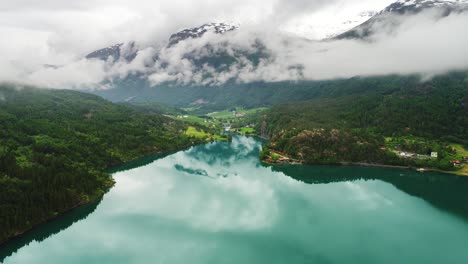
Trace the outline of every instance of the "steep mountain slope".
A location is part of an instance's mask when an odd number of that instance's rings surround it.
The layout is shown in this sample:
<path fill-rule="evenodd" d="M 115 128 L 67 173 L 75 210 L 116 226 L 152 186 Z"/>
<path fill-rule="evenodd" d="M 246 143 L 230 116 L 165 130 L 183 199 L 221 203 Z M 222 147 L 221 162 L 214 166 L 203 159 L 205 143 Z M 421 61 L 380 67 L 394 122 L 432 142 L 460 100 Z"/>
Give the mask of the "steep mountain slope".
<path fill-rule="evenodd" d="M 308 29 L 303 30 L 301 35 L 310 36 L 316 36 L 312 39 L 322 40 L 325 39 L 332 38 L 345 32 L 359 25 L 368 20 L 378 13 L 374 11 L 363 11 L 353 16 L 344 18 L 334 18 L 334 21 L 317 21 L 313 20 L 309 26 L 308 24 Z"/>
<path fill-rule="evenodd" d="M 193 28 L 185 29 L 176 33 L 171 36 L 169 40 L 168 47 L 172 47 L 182 41 L 190 39 L 199 38 L 208 32 L 211 32 L 217 34 L 224 34 L 227 32 L 233 31 L 237 29 L 237 26 L 225 23 L 210 23 L 197 27 Z"/>
<path fill-rule="evenodd" d="M 345 39 L 366 38 L 382 30 L 393 31 L 401 24 L 404 19 L 404 16 L 410 16 L 418 14 L 421 12 L 430 10 L 437 12 L 442 17 L 447 16 L 454 12 L 463 12 L 468 10 L 468 1 L 464 0 L 400 0 L 394 3 L 393 3 L 377 14 L 362 24 L 346 32 L 335 37 L 335 39 Z"/>
<path fill-rule="evenodd" d="M 123 44 L 124 43 L 119 44 L 116 44 L 112 46 L 97 50 L 91 53 L 86 56 L 87 59 L 97 59 L 106 60 L 110 57 L 113 57 L 115 61 L 116 60 L 120 59 L 121 48 Z"/>
<path fill-rule="evenodd" d="M 251 108 L 274 105 L 289 102 L 349 96 L 357 97 L 361 95 L 372 94 L 384 94 L 396 89 L 415 89 L 419 87 L 434 86 L 442 90 L 446 87 L 451 87 L 455 81 L 462 87 L 467 87 L 464 78 L 468 78 L 468 73 L 454 73 L 440 76 L 431 81 L 421 82 L 420 76 L 386 76 L 318 81 L 284 82 L 267 83 L 263 82 L 255 82 L 246 84 L 230 83 L 220 86 L 170 86 L 164 85 L 138 90 L 139 85 L 133 86 L 129 84 L 126 88 L 105 90 L 96 92 L 116 101 L 122 101 L 131 93 L 137 97 L 130 97 L 130 102 L 158 102 L 179 107 L 189 107 L 198 108 L 200 113 L 207 113 L 226 109 L 231 107 L 240 106 Z"/>
<path fill-rule="evenodd" d="M 270 114 L 270 133 L 275 134 L 288 127 L 294 127 L 298 129 L 323 128 L 364 128 L 377 127 L 386 135 L 410 133 L 414 135 L 435 139 L 445 139 L 449 141 L 459 141 L 466 144 L 468 137 L 468 105 L 466 101 L 468 97 L 468 90 L 467 73 L 454 73 L 443 76 L 435 77 L 432 81 L 420 82 L 416 76 L 410 77 L 393 76 L 376 78 L 362 78 L 327 84 L 317 89 L 315 98 L 304 96 L 305 100 L 301 102 L 286 102 L 273 108 Z"/>
<path fill-rule="evenodd" d="M 271 149 L 286 153 L 291 157 L 310 164 L 337 164 L 342 162 L 369 163 L 437 168 L 444 170 L 455 170 L 461 168 L 453 165 L 453 160 L 463 159 L 463 153 L 459 153 L 451 147 L 451 143 L 458 143 L 468 148 L 468 92 L 467 73 L 454 73 L 449 75 L 435 78 L 431 81 L 422 83 L 400 77 L 380 83 L 376 78 L 364 80 L 358 87 L 343 85 L 331 93 L 320 96 L 308 101 L 281 104 L 272 108 L 265 119 L 271 140 Z M 430 158 L 432 152 L 438 152 L 438 158 Z M 408 152 L 401 158 L 398 151 Z M 271 158 L 267 150 L 263 157 Z"/>
<path fill-rule="evenodd" d="M 209 23 L 196 27 L 182 30 L 178 32 L 171 35 L 168 41 L 167 48 L 171 48 L 181 42 L 187 40 L 199 38 L 203 36 L 208 33 L 218 34 L 222 35 L 228 32 L 234 31 L 238 28 L 237 26 L 225 23 Z M 112 57 L 113 61 L 117 61 L 121 58 L 128 62 L 132 61 L 137 55 L 139 51 L 137 47 L 136 48 L 136 43 L 132 41 L 133 42 L 116 44 L 112 46 L 100 49 L 92 52 L 85 57 L 88 59 L 97 59 L 106 61 Z M 154 55 L 157 57 L 157 54 Z"/>
<path fill-rule="evenodd" d="M 383 10 L 381 13 L 395 13 L 404 14 L 413 13 L 417 13 L 429 8 L 440 7 L 449 10 L 455 10 L 459 8 L 461 4 L 465 3 L 468 1 L 460 0 L 400 0 L 394 3 L 393 3 Z"/>
<path fill-rule="evenodd" d="M 131 42 L 124 45 L 123 43 L 118 44 L 95 51 L 91 53 L 86 56 L 87 59 L 97 59 L 106 61 L 111 58 L 113 61 L 117 61 L 121 59 L 121 58 L 128 62 L 132 61 L 136 56 L 138 52 L 134 42 Z"/>
<path fill-rule="evenodd" d="M 113 89 L 90 91 L 113 101 L 154 101 L 167 103 L 180 106 L 169 102 L 164 98 L 173 91 L 165 90 L 168 86 L 176 90 L 180 88 L 193 87 L 192 79 L 196 79 L 200 82 L 196 85 L 209 87 L 214 86 L 218 83 L 231 83 L 235 76 L 228 75 L 233 66 L 241 68 L 256 68 L 261 62 L 269 59 L 271 55 L 261 41 L 253 41 L 250 46 L 237 45 L 221 38 L 214 43 L 208 42 L 202 42 L 195 45 L 191 42 L 200 39 L 208 34 L 225 35 L 237 30 L 236 26 L 223 23 L 210 23 L 198 27 L 183 30 L 172 35 L 163 48 L 152 50 L 150 55 L 146 54 L 145 66 L 124 76 L 117 76 L 111 80 L 106 80 L 103 84 Z M 88 59 L 98 59 L 107 61 L 111 58 L 110 65 L 116 62 L 130 63 L 142 51 L 135 49 L 136 45 L 123 45 L 119 44 L 111 47 L 96 51 L 88 55 Z M 219 76 L 225 79 L 219 80 Z"/>
<path fill-rule="evenodd" d="M 234 106 L 255 107 L 275 104 L 279 102 L 313 98 L 314 89 L 325 84 L 342 85 L 347 85 L 348 80 L 328 81 L 306 81 L 271 83 L 250 81 L 242 82 L 237 79 L 237 74 L 262 72 L 261 64 L 275 65 L 275 53 L 269 50 L 267 44 L 260 40 L 253 41 L 251 46 L 240 46 L 231 42 L 228 34 L 236 34 L 237 28 L 231 25 L 220 23 L 212 23 L 184 30 L 174 34 L 161 49 L 155 51 L 151 58 L 151 63 L 142 70 L 131 71 L 129 75 L 118 76 L 106 83 L 111 89 L 91 91 L 112 101 L 157 102 L 180 107 L 191 107 L 200 108 L 204 111 L 219 110 Z M 401 0 L 390 5 L 374 17 L 358 27 L 337 38 L 359 38 L 372 35 L 375 25 L 381 23 L 391 24 L 388 28 L 397 28 L 402 16 L 416 14 L 422 11 L 434 9 L 443 10 L 443 15 L 452 12 L 463 12 L 466 1 L 457 1 L 421 0 L 407 1 Z M 300 80 L 302 65 L 290 65 L 285 71 L 295 71 Z M 211 42 L 212 38 L 202 39 L 209 32 L 220 35 L 219 41 Z M 350 83 L 355 83 L 354 79 L 350 79 Z M 119 50 L 124 46 L 117 46 Z"/>

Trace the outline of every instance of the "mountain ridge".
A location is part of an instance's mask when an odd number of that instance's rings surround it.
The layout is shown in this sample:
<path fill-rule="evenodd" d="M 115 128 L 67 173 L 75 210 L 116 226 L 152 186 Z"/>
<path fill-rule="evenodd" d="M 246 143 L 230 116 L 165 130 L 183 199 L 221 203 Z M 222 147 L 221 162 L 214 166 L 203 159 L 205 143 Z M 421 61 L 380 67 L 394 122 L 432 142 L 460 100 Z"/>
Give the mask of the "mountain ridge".
<path fill-rule="evenodd" d="M 393 29 L 397 28 L 402 22 L 395 18 L 407 15 L 416 15 L 424 11 L 431 10 L 436 10 L 440 12 L 441 17 L 445 17 L 454 12 L 464 12 L 468 10 L 468 1 L 464 0 L 399 0 L 389 5 L 370 19 L 348 31 L 333 37 L 334 40 L 347 39 L 366 39 L 376 33 L 374 27 L 378 24 L 382 24 L 391 25 L 390 28 Z"/>

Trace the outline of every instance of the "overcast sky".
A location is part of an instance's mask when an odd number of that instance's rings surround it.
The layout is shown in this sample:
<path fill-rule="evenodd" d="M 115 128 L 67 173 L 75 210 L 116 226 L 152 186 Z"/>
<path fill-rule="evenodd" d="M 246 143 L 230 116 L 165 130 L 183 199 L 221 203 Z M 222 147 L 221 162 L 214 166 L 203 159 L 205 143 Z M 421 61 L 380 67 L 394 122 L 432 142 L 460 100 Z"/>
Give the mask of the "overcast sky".
<path fill-rule="evenodd" d="M 86 84 L 100 82 L 108 69 L 100 62 L 89 63 L 81 60 L 83 56 L 97 49 L 115 44 L 134 40 L 144 47 L 154 46 L 163 41 L 178 30 L 213 21 L 225 21 L 240 24 L 243 29 L 253 29 L 268 32 L 265 37 L 279 29 L 293 32 L 298 28 L 318 23 L 327 24 L 362 11 L 380 11 L 393 0 L 264 0 L 260 1 L 244 0 L 173 0 L 169 1 L 149 0 L 81 0 L 77 1 L 59 0 L 15 0 L 11 1 L 0 1 L 0 81 L 31 80 L 47 86 L 72 84 L 82 82 Z M 468 59 L 466 49 L 468 40 L 466 34 L 460 34 L 468 23 L 465 15 L 454 16 L 441 22 L 426 14 L 405 24 L 398 34 L 377 38 L 372 44 L 347 41 L 306 45 L 300 42 L 288 49 L 288 54 L 279 54 L 276 68 L 263 69 L 263 77 L 250 72 L 248 79 L 266 79 L 276 75 L 275 71 L 282 71 L 292 63 L 300 63 L 307 67 L 305 77 L 315 79 L 389 73 L 405 73 L 418 71 L 439 73 L 446 70 L 464 68 Z M 64 65 L 62 71 L 41 70 L 43 64 Z M 282 53 L 281 40 L 272 37 L 272 50 Z M 112 69 L 120 73 L 133 66 L 125 65 L 124 69 Z M 281 75 L 287 79 L 295 76 Z M 414 56 L 410 61 L 407 56 Z M 393 51 L 390 57 L 388 51 Z"/>
<path fill-rule="evenodd" d="M 28 54 L 33 58 L 41 59 L 53 55 L 62 55 L 57 58 L 49 58 L 58 61 L 67 59 L 71 56 L 83 55 L 93 50 L 113 44 L 133 40 L 145 43 L 156 42 L 167 37 L 176 31 L 188 27 L 193 27 L 208 22 L 224 21 L 242 24 L 254 24 L 279 27 L 308 16 L 319 13 L 323 9 L 334 7 L 336 12 L 348 11 L 355 12 L 364 5 L 370 10 L 378 10 L 387 5 L 392 0 L 264 0 L 260 1 L 244 0 L 172 0 L 168 1 L 154 0 L 81 0 L 77 1 L 59 0 L 16 0 L 12 1 L 0 1 L 0 32 L 3 36 L 7 36 L 0 45 L 6 56 L 13 60 L 20 53 L 28 52 L 27 49 L 35 49 Z"/>

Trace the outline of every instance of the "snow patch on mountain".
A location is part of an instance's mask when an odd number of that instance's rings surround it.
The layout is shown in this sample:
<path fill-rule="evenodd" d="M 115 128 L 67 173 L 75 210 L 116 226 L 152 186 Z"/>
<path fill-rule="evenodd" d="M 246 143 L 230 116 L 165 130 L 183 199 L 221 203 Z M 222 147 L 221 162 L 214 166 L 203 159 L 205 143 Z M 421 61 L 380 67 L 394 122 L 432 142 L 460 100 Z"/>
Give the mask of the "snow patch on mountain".
<path fill-rule="evenodd" d="M 286 32 L 293 33 L 305 38 L 313 40 L 320 40 L 330 38 L 345 32 L 365 22 L 389 5 L 395 1 L 393 0 L 363 0 L 358 2 L 354 1 L 337 0 L 337 4 L 331 5 L 325 8 L 318 10 L 311 14 L 294 19 L 281 28 Z"/>
<path fill-rule="evenodd" d="M 122 43 L 118 43 L 120 44 L 116 44 L 93 52 L 87 55 L 86 58 L 90 59 L 94 58 L 101 59 L 106 59 L 110 56 L 112 56 L 116 57 L 120 56 L 120 47 L 124 44 Z"/>
<path fill-rule="evenodd" d="M 400 13 L 408 11 L 418 11 L 422 9 L 436 7 L 451 7 L 459 5 L 468 3 L 468 0 L 398 0 L 390 5 L 382 11 L 382 13 L 389 12 L 398 12 Z"/>
<path fill-rule="evenodd" d="M 359 13 L 352 16 L 342 17 L 336 19 L 332 21 L 326 19 L 322 19 L 322 16 L 317 16 L 309 20 L 308 22 L 301 25 L 296 25 L 295 29 L 289 30 L 285 30 L 311 40 L 318 40 L 330 38 L 340 34 L 363 23 L 378 13 L 375 11 L 364 11 Z"/>
<path fill-rule="evenodd" d="M 236 30 L 239 27 L 236 25 L 225 23 L 209 23 L 201 26 L 193 28 L 185 29 L 174 34 L 170 37 L 169 42 L 169 47 L 175 45 L 181 41 L 188 39 L 192 39 L 202 37 L 205 33 L 210 32 L 217 34 L 224 34 L 228 32 Z"/>
<path fill-rule="evenodd" d="M 464 3 L 468 2 L 467 0 L 400 0 L 395 3 L 399 3 L 403 5 L 404 6 L 410 6 L 415 5 L 430 4 L 435 6 L 439 5 L 448 4 L 457 4 Z"/>

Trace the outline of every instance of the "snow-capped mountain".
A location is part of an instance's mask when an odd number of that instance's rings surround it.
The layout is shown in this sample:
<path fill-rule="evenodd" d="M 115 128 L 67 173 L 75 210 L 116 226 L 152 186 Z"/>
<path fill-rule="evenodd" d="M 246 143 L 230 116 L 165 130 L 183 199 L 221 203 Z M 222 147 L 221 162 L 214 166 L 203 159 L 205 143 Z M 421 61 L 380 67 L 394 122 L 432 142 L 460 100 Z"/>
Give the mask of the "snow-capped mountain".
<path fill-rule="evenodd" d="M 168 41 L 167 47 L 170 48 L 182 41 L 189 39 L 193 39 L 202 37 L 205 33 L 211 32 L 215 34 L 224 34 L 238 29 L 238 26 L 225 23 L 208 23 L 201 26 L 182 30 L 178 32 L 171 35 Z M 113 61 L 117 61 L 122 58 L 127 61 L 131 61 L 137 56 L 138 50 L 136 47 L 135 42 L 130 42 L 125 44 L 121 43 L 113 45 L 112 46 L 97 50 L 91 53 L 86 56 L 87 59 L 92 59 L 107 60 L 112 57 Z"/>
<path fill-rule="evenodd" d="M 374 32 L 376 23 L 377 24 L 387 25 L 390 30 L 398 28 L 402 20 L 398 18 L 402 16 L 414 15 L 426 10 L 432 9 L 436 9 L 440 11 L 441 16 L 447 16 L 454 12 L 463 12 L 468 10 L 468 0 L 399 0 L 399 1 L 392 3 L 370 19 L 348 31 L 337 36 L 336 39 L 341 39 L 364 38 L 371 36 Z"/>
<path fill-rule="evenodd" d="M 87 59 L 92 59 L 107 60 L 112 57 L 112 61 L 116 61 L 122 58 L 127 61 L 132 61 L 136 56 L 138 51 L 134 42 L 130 42 L 125 44 L 123 43 L 116 44 L 112 46 L 97 50 L 91 53 L 86 56 Z"/>
<path fill-rule="evenodd" d="M 343 33 L 361 24 L 369 19 L 396 0 L 361 0 L 357 1 L 341 0 L 334 0 L 333 3 L 314 10 L 310 13 L 304 15 L 298 16 L 287 22 L 281 29 L 288 32 L 310 40 L 321 40 L 330 38 Z"/>
<path fill-rule="evenodd" d="M 421 11 L 434 8 L 442 9 L 447 16 L 450 12 L 465 10 L 468 4 L 468 0 L 399 0 L 392 3 L 391 0 L 374 0 L 370 2 L 365 0 L 360 5 L 342 5 L 337 9 L 325 10 L 320 13 L 316 13 L 304 19 L 300 19 L 282 29 L 289 32 L 308 39 L 318 40 L 336 38 L 336 39 L 355 38 L 363 38 L 372 35 L 373 26 L 377 23 L 385 22 L 387 20 L 391 20 L 394 15 L 415 14 Z M 200 38 L 209 32 L 216 34 L 225 34 L 236 30 L 240 27 L 236 25 L 225 23 L 209 23 L 196 27 L 184 29 L 171 35 L 166 44 L 166 48 L 170 48 L 185 40 Z M 85 58 L 92 59 L 108 60 L 111 56 L 115 62 L 123 57 L 127 61 L 132 61 L 136 56 L 138 51 L 135 47 L 135 44 L 132 42 L 127 44 L 118 44 L 92 52 Z M 368 7 L 377 8 L 382 11 L 376 11 L 363 9 Z M 398 21 L 389 21 L 397 26 Z"/>
<path fill-rule="evenodd" d="M 170 79 L 175 76 L 180 76 L 181 67 L 188 67 L 186 72 L 199 75 L 198 80 L 207 83 L 218 81 L 210 77 L 219 72 L 232 70 L 231 66 L 236 65 L 244 67 L 255 68 L 264 60 L 268 59 L 271 55 L 264 44 L 259 40 L 257 40 L 244 46 L 234 44 L 227 40 L 220 39 L 220 42 L 209 43 L 191 46 L 181 46 L 181 49 L 175 48 L 183 42 L 202 37 L 209 32 L 213 34 L 226 34 L 237 29 L 237 26 L 224 23 L 209 23 L 201 26 L 182 30 L 176 33 L 172 34 L 166 43 L 158 43 L 159 48 L 141 49 L 139 51 L 134 43 L 126 44 L 118 44 L 92 52 L 85 58 L 108 61 L 110 66 L 115 65 L 119 65 L 123 62 L 132 63 L 139 53 L 144 54 L 145 59 L 144 66 L 137 60 L 135 66 L 139 68 L 131 73 L 132 76 L 118 76 L 114 81 L 112 85 L 124 85 L 131 86 L 142 77 L 154 76 L 159 81 L 162 79 Z M 228 76 L 227 74 L 223 80 L 228 81 L 234 77 Z M 157 76 L 159 72 L 169 73 L 169 75 Z M 148 81 L 143 86 L 149 86 Z"/>
<path fill-rule="evenodd" d="M 91 59 L 95 58 L 96 59 L 100 59 L 107 60 L 107 58 L 111 57 L 111 56 L 115 58 L 116 60 L 120 58 L 120 47 L 124 44 L 122 43 L 118 44 L 116 44 L 112 46 L 101 49 L 98 50 L 91 53 L 86 56 L 87 59 Z"/>
<path fill-rule="evenodd" d="M 380 13 L 396 13 L 403 14 L 412 12 L 413 13 L 419 12 L 425 9 L 430 8 L 438 7 L 447 8 L 452 9 L 450 8 L 455 8 L 461 4 L 468 2 L 465 0 L 400 0 L 390 5 Z"/>
<path fill-rule="evenodd" d="M 212 32 L 216 34 L 224 34 L 228 32 L 236 30 L 238 26 L 225 23 L 209 23 L 201 26 L 193 28 L 185 29 L 174 34 L 170 36 L 168 47 L 175 45 L 181 41 L 188 39 L 198 38 L 202 36 L 208 32 Z"/>
<path fill-rule="evenodd" d="M 303 21 L 299 21 L 295 24 L 284 30 L 310 40 L 319 40 L 331 38 L 347 31 L 359 25 L 368 20 L 378 13 L 377 11 L 360 11 L 359 13 L 346 15 L 329 17 L 324 14 L 315 15 L 308 18 Z"/>
<path fill-rule="evenodd" d="M 209 23 L 197 27 L 185 29 L 171 35 L 165 43 L 158 43 L 159 48 L 152 47 L 139 51 L 134 43 L 124 44 L 119 44 L 90 53 L 86 58 L 103 60 L 111 62 L 120 61 L 113 65 L 119 65 L 123 62 L 136 62 L 131 66 L 132 79 L 125 75 L 117 76 L 115 84 L 123 85 L 127 80 L 131 80 L 127 86 L 134 86 L 134 80 L 146 79 L 144 86 L 148 87 L 154 84 L 162 84 L 166 82 L 179 82 L 183 85 L 187 85 L 194 81 L 199 84 L 208 85 L 215 83 L 225 83 L 234 80 L 237 75 L 249 76 L 250 72 L 254 72 L 266 64 L 275 64 L 276 54 L 269 49 L 269 44 L 253 36 L 250 41 L 240 41 L 244 44 L 239 45 L 239 39 L 229 39 L 225 38 L 211 39 L 206 42 L 202 41 L 196 45 L 185 45 L 185 43 L 208 34 L 227 34 L 239 28 L 237 26 L 224 23 Z M 365 38 L 380 30 L 392 30 L 397 29 L 402 20 L 402 15 L 411 15 L 427 9 L 442 9 L 441 14 L 446 16 L 453 12 L 462 12 L 466 7 L 468 0 L 400 0 L 384 7 L 376 14 L 372 11 L 361 12 L 356 16 L 343 16 L 344 21 L 317 30 L 317 31 L 328 32 L 342 30 L 346 27 L 351 27 L 361 22 L 361 24 L 334 38 Z M 284 71 L 296 76 L 301 76 L 302 65 L 292 63 L 286 66 Z M 384 29 L 377 27 L 375 23 L 384 23 L 389 26 Z M 136 58 L 140 51 L 144 62 Z M 289 35 L 284 35 L 288 38 L 295 38 Z M 340 17 L 334 20 L 339 21 Z"/>

